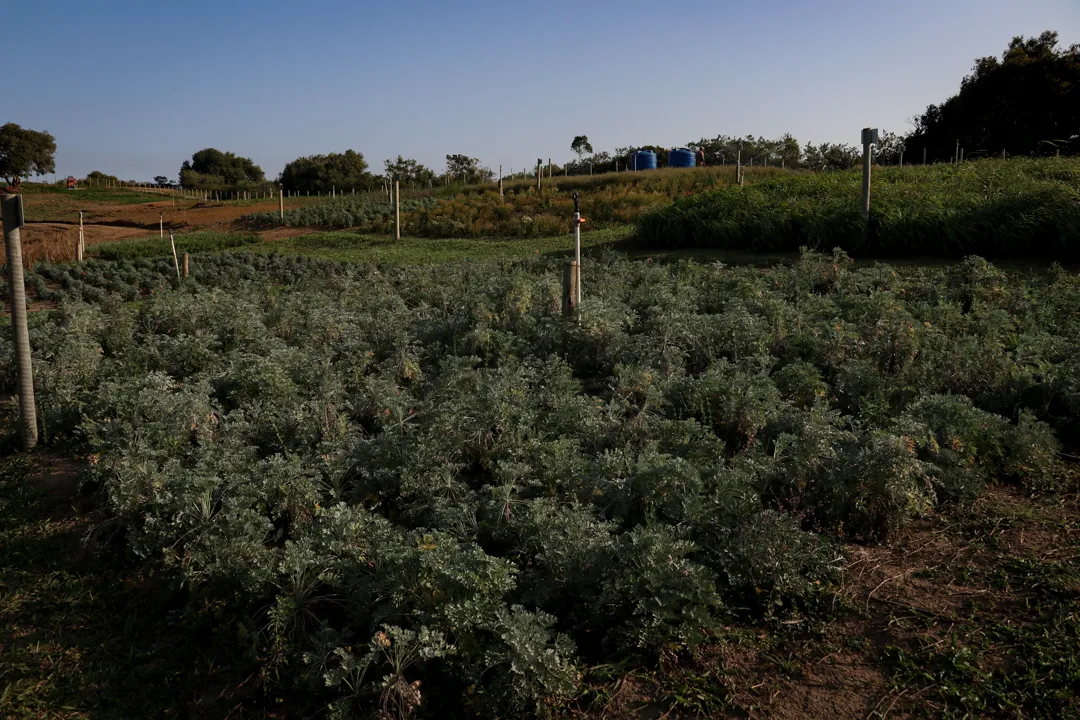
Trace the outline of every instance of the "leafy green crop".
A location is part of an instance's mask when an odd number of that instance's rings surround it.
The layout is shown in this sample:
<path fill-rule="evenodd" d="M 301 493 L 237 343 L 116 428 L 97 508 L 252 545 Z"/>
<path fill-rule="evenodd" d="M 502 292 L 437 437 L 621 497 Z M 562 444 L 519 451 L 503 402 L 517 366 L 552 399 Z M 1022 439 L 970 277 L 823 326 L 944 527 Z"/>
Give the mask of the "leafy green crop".
<path fill-rule="evenodd" d="M 612 257 L 587 264 L 581 323 L 565 324 L 559 308 L 561 265 L 544 259 L 399 268 L 247 254 L 202 255 L 191 280 L 177 286 L 166 261 L 95 261 L 78 268 L 46 265 L 37 274 L 61 303 L 58 312 L 33 314 L 31 331 L 45 442 L 77 442 L 92 459 L 86 471 L 134 553 L 164 563 L 196 602 L 217 598 L 258 654 L 275 692 L 292 690 L 340 718 L 375 712 L 510 716 L 537 714 L 573 693 L 582 664 L 694 645 L 720 634 L 731 621 L 815 611 L 843 561 L 836 538 L 870 542 L 888 537 L 913 516 L 943 504 L 968 502 L 989 482 L 1016 482 L 1038 492 L 1054 488 L 1058 439 L 1077 441 L 1080 281 L 1067 272 L 1010 275 L 974 257 L 958 267 L 855 269 L 846 256 L 807 253 L 792 267 L 659 266 Z"/>

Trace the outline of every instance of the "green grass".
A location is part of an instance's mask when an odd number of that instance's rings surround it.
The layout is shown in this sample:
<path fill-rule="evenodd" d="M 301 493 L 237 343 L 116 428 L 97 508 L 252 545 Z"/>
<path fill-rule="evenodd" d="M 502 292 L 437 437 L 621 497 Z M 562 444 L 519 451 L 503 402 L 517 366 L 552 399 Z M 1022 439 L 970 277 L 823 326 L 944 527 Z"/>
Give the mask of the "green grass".
<path fill-rule="evenodd" d="M 1044 499 L 1011 507 L 984 502 L 971 513 L 955 514 L 946 531 L 963 550 L 965 561 L 934 570 L 942 585 L 978 588 L 960 614 L 896 617 L 896 628 L 908 627 L 925 635 L 921 643 L 888 646 L 882 659 L 894 665 L 896 690 L 920 696 L 921 713 L 941 717 L 1080 717 L 1080 702 L 1075 691 L 1080 685 L 1080 613 L 1076 612 L 1080 604 L 1080 521 L 1074 496 L 1064 502 Z M 1049 548 L 1039 536 L 1056 538 Z M 1028 539 L 1029 550 L 1024 548 L 1024 532 Z"/>
<path fill-rule="evenodd" d="M 73 718 L 101 720 L 198 716 L 223 717 L 230 711 L 229 695 L 243 680 L 244 660 L 234 634 L 217 619 L 214 606 L 202 605 L 193 610 L 183 606 L 184 591 L 170 583 L 153 563 L 134 562 L 120 543 L 107 543 L 113 533 L 94 501 L 78 496 L 73 477 L 62 480 L 65 487 L 44 488 L 40 480 L 41 469 L 52 460 L 41 454 L 0 456 L 0 597 L 0 716 L 6 719 Z"/>
<path fill-rule="evenodd" d="M 540 255 L 570 255 L 573 251 L 573 239 L 570 235 L 521 239 L 496 238 L 492 239 L 448 239 L 405 237 L 398 241 L 391 237 L 344 231 L 340 232 L 318 232 L 280 240 L 244 245 L 235 249 L 244 252 L 279 253 L 287 255 L 301 255 L 344 262 L 387 263 L 407 265 L 440 263 L 467 260 L 480 260 L 516 258 Z M 582 248 L 593 250 L 612 245 L 625 240 L 629 233 L 628 227 L 582 232 Z"/>
<path fill-rule="evenodd" d="M 53 185 L 22 185 L 22 194 L 26 196 L 57 196 L 81 205 L 100 204 L 113 204 L 117 205 L 145 203 L 160 200 L 163 196 L 156 193 L 149 193 L 127 188 L 109 188 L 80 186 L 79 190 L 69 190 L 65 187 Z M 29 205 L 27 209 L 28 213 L 31 208 L 47 207 L 51 204 L 47 200 L 43 200 L 42 204 Z"/>
<path fill-rule="evenodd" d="M 87 248 L 89 256 L 111 260 L 160 257 L 171 256 L 172 252 L 169 238 L 162 239 L 158 236 L 151 236 L 146 238 L 94 245 Z M 261 237 L 253 233 L 225 233 L 210 231 L 204 231 L 175 236 L 177 252 L 186 252 L 190 253 L 219 251 L 262 242 Z"/>
<path fill-rule="evenodd" d="M 869 223 L 860 216 L 862 178 L 860 171 L 793 175 L 743 187 L 731 187 L 680 198 L 671 205 L 640 216 L 637 223 L 639 239 L 650 248 L 721 248 L 788 253 L 804 246 L 827 251 L 835 247 L 863 256 L 909 257 L 914 255 L 953 257 L 975 254 L 991 257 L 1039 257 L 1058 260 L 1080 260 L 1080 159 L 1013 160 L 984 160 L 958 165 L 878 169 L 874 171 Z"/>

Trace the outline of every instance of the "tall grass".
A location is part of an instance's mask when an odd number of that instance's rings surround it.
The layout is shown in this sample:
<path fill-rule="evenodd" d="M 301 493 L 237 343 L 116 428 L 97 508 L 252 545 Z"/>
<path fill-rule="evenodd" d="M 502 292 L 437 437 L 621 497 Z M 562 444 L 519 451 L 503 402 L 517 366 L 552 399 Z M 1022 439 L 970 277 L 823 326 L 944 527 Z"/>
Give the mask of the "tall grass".
<path fill-rule="evenodd" d="M 504 184 L 504 196 L 500 196 L 493 185 L 463 187 L 450 195 L 442 191 L 417 191 L 402 201 L 402 231 L 412 236 L 440 238 L 517 237 L 542 237 L 566 234 L 572 230 L 573 192 L 580 192 L 580 206 L 589 228 L 614 228 L 634 223 L 640 216 L 681 196 L 725 186 L 735 180 L 734 167 L 675 169 L 544 179 L 538 192 L 534 182 L 518 181 Z M 352 228 L 364 233 L 393 233 L 394 216 L 387 202 L 372 202 L 367 198 L 343 198 L 285 212 L 285 225 L 336 228 Z M 778 168 L 748 168 L 747 182 L 758 182 L 788 174 Z M 256 225 L 282 224 L 277 213 L 253 213 L 242 218 Z"/>
<path fill-rule="evenodd" d="M 930 255 L 956 257 L 972 254 L 999 257 L 1041 257 L 1066 260 L 1080 260 L 1080 159 L 1012 159 L 924 167 L 875 169 L 873 179 L 869 222 L 861 218 L 861 171 L 780 177 L 743 188 L 734 187 L 677 199 L 673 204 L 641 216 L 637 224 L 639 240 L 651 247 L 737 249 L 770 252 L 795 251 L 801 246 L 827 250 L 835 247 L 865 255 Z"/>
<path fill-rule="evenodd" d="M 117 260 L 171 256 L 172 250 L 169 239 L 154 236 L 146 238 L 93 245 L 86 248 L 89 256 L 109 260 Z M 207 231 L 175 236 L 176 251 L 193 253 L 218 251 L 261 242 L 261 237 L 253 233 L 224 233 Z"/>

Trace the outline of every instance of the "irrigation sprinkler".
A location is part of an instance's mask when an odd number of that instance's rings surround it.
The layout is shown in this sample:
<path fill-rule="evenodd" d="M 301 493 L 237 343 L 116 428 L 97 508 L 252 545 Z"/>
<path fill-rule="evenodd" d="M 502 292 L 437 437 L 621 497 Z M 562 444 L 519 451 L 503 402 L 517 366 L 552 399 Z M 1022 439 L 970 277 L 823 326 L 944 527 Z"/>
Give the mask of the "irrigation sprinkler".
<path fill-rule="evenodd" d="M 574 192 L 572 196 L 574 201 L 574 214 L 573 218 L 575 246 L 574 259 L 564 267 L 562 307 L 564 318 L 579 317 L 579 306 L 581 298 L 581 251 L 580 228 L 584 221 L 581 217 L 579 203 L 579 193 Z"/>

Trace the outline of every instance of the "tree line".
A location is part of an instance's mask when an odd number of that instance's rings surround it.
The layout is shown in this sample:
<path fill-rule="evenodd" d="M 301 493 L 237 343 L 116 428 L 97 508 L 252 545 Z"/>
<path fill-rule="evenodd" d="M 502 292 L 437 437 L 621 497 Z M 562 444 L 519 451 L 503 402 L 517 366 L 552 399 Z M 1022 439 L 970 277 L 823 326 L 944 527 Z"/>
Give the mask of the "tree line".
<path fill-rule="evenodd" d="M 1034 38 L 1014 37 L 1001 57 L 980 57 L 956 94 L 913 118 L 914 129 L 907 133 L 881 132 L 874 159 L 880 164 L 896 164 L 904 151 L 911 162 L 939 162 L 951 161 L 961 147 L 966 158 L 993 155 L 1076 155 L 1080 149 L 1080 45 L 1059 48 L 1058 33 L 1047 31 Z M 383 173 L 373 173 L 362 153 L 354 150 L 302 157 L 289 162 L 275 181 L 270 181 L 254 160 L 208 147 L 197 152 L 181 166 L 177 183 L 184 188 L 223 191 L 263 191 L 279 185 L 289 192 L 302 193 L 379 189 L 396 178 L 407 188 L 421 188 L 449 182 L 474 184 L 493 180 L 495 173 L 478 159 L 461 154 L 446 154 L 446 167 L 439 173 L 403 155 L 383 162 Z M 738 137 L 723 134 L 686 143 L 686 147 L 702 153 L 706 165 L 731 164 L 738 158 L 747 164 L 764 164 L 816 170 L 849 169 L 860 162 L 861 148 L 845 143 L 800 144 L 790 133 L 774 139 L 750 136 Z M 52 135 L 8 123 L 0 127 L 0 177 L 16 188 L 21 177 L 55 171 L 55 141 Z M 669 148 L 657 145 L 640 145 L 595 153 L 587 135 L 575 136 L 570 147 L 578 158 L 551 170 L 559 174 L 588 174 L 630 169 L 635 150 L 654 150 L 660 165 L 666 165 Z M 89 177 L 120 182 L 96 170 Z M 160 185 L 174 184 L 162 174 L 154 179 Z M 519 174 L 531 177 L 532 169 Z"/>

